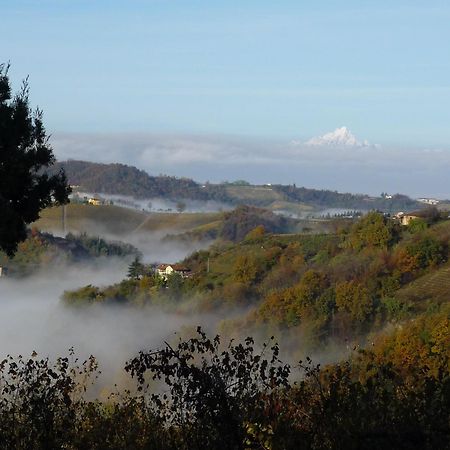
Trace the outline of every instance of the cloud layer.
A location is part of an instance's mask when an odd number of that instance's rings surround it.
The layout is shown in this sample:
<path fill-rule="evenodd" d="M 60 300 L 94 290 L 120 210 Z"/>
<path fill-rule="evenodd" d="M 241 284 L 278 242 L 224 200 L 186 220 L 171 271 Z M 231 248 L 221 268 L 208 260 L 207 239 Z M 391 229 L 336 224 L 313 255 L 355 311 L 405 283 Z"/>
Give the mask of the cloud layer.
<path fill-rule="evenodd" d="M 254 183 L 272 183 L 295 184 L 309 187 L 378 195 L 380 192 L 403 193 L 415 196 L 433 196 L 450 199 L 450 186 L 447 182 L 450 165 L 450 149 L 391 148 L 362 144 L 355 138 L 355 145 L 309 145 L 293 142 L 244 138 L 229 136 L 164 135 L 148 134 L 61 134 L 53 137 L 52 142 L 57 159 L 82 159 L 106 163 L 119 162 L 134 165 L 154 175 L 161 173 L 178 176 L 190 177 L 200 182 L 208 181 L 215 182 L 226 180 L 245 179 Z"/>

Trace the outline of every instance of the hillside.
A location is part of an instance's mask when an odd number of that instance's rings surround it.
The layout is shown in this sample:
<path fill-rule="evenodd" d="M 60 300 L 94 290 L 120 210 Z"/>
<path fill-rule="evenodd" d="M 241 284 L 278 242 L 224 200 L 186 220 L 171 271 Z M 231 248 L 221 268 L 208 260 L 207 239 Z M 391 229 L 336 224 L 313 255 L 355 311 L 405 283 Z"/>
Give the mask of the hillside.
<path fill-rule="evenodd" d="M 32 225 L 40 229 L 64 234 L 68 232 L 113 235 L 119 237 L 128 237 L 133 235 L 150 234 L 156 234 L 161 237 L 166 236 L 166 241 L 191 242 L 211 241 L 217 239 L 228 241 L 239 242 L 252 230 L 258 226 L 264 227 L 265 231 L 271 233 L 294 233 L 302 230 L 310 232 L 325 232 L 331 230 L 335 224 L 329 221 L 300 220 L 283 217 L 265 209 L 246 206 L 241 206 L 231 211 L 211 213 L 154 213 L 139 211 L 114 205 L 102 205 L 96 206 L 75 203 L 66 205 L 63 213 L 63 208 L 59 207 L 50 208 L 43 211 L 39 220 Z"/>
<path fill-rule="evenodd" d="M 223 325 L 230 332 L 264 332 L 291 336 L 302 336 L 302 348 L 317 349 L 332 342 L 363 341 L 365 337 L 382 332 L 387 324 L 398 323 L 423 314 L 432 306 L 450 302 L 447 276 L 450 272 L 449 266 L 450 220 L 440 219 L 404 227 L 378 213 L 371 213 L 357 222 L 342 224 L 337 233 L 319 234 L 281 234 L 266 232 L 260 225 L 232 243 L 232 239 L 221 240 L 209 249 L 196 252 L 182 262 L 193 274 L 183 282 L 176 280 L 168 282 L 167 290 L 154 278 L 143 283 L 129 283 L 119 288 L 123 300 L 132 302 L 138 297 L 142 303 L 170 305 L 173 300 L 177 308 L 200 312 L 215 310 L 226 316 L 237 307 L 247 312 Z M 104 295 L 114 297 L 116 288 L 112 287 Z M 232 221 L 243 214 L 238 208 Z M 185 307 L 180 299 L 194 299 L 195 303 L 188 300 Z M 228 227 L 222 225 L 221 232 Z"/>
<path fill-rule="evenodd" d="M 398 291 L 397 296 L 403 302 L 413 305 L 418 309 L 425 310 L 432 305 L 437 305 L 443 302 L 448 302 L 450 299 L 450 265 L 446 264 L 444 267 L 438 268 L 430 273 L 428 273 L 414 281 Z"/>
<path fill-rule="evenodd" d="M 208 196 L 203 193 L 200 186 L 191 179 L 166 176 L 151 176 L 145 172 L 134 167 L 121 164 L 102 164 L 83 161 L 70 160 L 63 162 L 57 162 L 52 168 L 52 172 L 57 172 L 63 167 L 71 185 L 79 186 L 88 192 L 92 192 L 130 196 L 140 199 L 157 197 L 176 198 L 185 198 L 207 200 Z"/>
<path fill-rule="evenodd" d="M 75 235 L 70 233 L 64 238 L 55 236 L 49 233 L 39 231 L 34 227 L 28 234 L 27 239 L 19 244 L 18 250 L 13 257 L 9 257 L 4 253 L 0 251 L 0 267 L 8 268 L 8 276 L 19 277 L 29 275 L 43 269 L 61 268 L 69 264 L 85 265 L 94 262 L 97 257 L 116 257 L 125 259 L 125 263 L 133 257 L 139 255 L 139 251 L 132 245 L 116 241 L 108 241 L 97 236 L 93 237 L 83 233 Z"/>
<path fill-rule="evenodd" d="M 64 218 L 65 230 L 63 230 L 63 209 L 59 207 L 49 208 L 41 212 L 41 218 L 32 225 L 42 230 L 62 232 L 64 231 L 87 232 L 94 234 L 104 233 L 120 236 L 125 236 L 136 233 L 159 232 L 164 234 L 171 233 L 180 233 L 216 221 L 221 217 L 222 213 L 185 213 L 181 214 L 171 213 L 147 213 L 114 205 L 103 205 L 95 206 L 80 204 L 68 204 L 65 208 L 65 214 Z"/>
<path fill-rule="evenodd" d="M 392 196 L 392 198 L 378 197 L 374 197 L 360 194 L 340 193 L 328 190 L 320 190 L 308 189 L 303 187 L 275 185 L 274 190 L 291 202 L 300 202 L 305 204 L 314 205 L 317 207 L 334 208 L 352 209 L 369 211 L 370 210 L 377 210 L 389 213 L 394 213 L 398 211 L 408 211 L 423 208 L 422 204 L 404 195 L 397 194 Z"/>
<path fill-rule="evenodd" d="M 207 317 L 208 327 L 219 330 L 222 337 L 208 338 L 200 326 L 195 331 L 187 327 L 161 347 L 141 351 L 125 368 L 139 383 L 147 402 L 128 401 L 126 418 L 135 413 L 134 425 L 146 413 L 138 406 L 155 400 L 156 409 L 166 406 L 171 416 L 174 408 L 166 394 L 183 396 L 188 406 L 198 399 L 200 421 L 207 406 L 215 413 L 223 398 L 236 399 L 234 392 L 225 398 L 222 386 L 242 380 L 244 396 L 240 412 L 254 397 L 259 408 L 266 399 L 259 419 L 250 414 L 245 430 L 262 423 L 263 442 L 274 436 L 281 444 L 272 448 L 294 448 L 314 431 L 314 442 L 322 443 L 325 434 L 331 445 L 304 448 L 331 449 L 337 441 L 344 443 L 338 447 L 363 448 L 378 448 L 381 441 L 386 448 L 423 448 L 424 436 L 431 443 L 427 448 L 444 448 L 448 439 L 450 352 L 450 299 L 448 294 L 450 220 L 439 217 L 402 226 L 378 213 L 370 214 L 330 234 L 265 234 L 263 227 L 257 227 L 238 242 L 222 241 L 207 250 L 197 251 L 185 259 L 180 266 L 190 270 L 188 277 L 175 273 L 163 279 L 149 266 L 118 283 L 106 287 L 89 285 L 63 294 L 61 303 L 70 310 L 89 312 L 92 306 L 110 308 L 117 313 L 123 306 L 140 314 L 161 310 L 177 317 Z M 176 390 L 164 390 L 161 403 L 148 379 L 154 373 Z M 282 440 L 287 426 L 300 430 L 289 446 Z M 265 386 L 276 387 L 268 393 L 257 390 Z M 273 418 L 266 416 L 276 404 Z M 295 365 L 284 365 L 287 356 Z M 351 445 L 358 432 L 358 446 Z M 240 217 L 245 211 L 239 209 L 234 214 Z M 259 344 L 264 338 L 268 344 L 260 348 Z M 219 392 L 210 402 L 210 392 Z M 254 376 L 261 376 L 257 383 L 252 381 Z M 408 438 L 415 445 L 404 445 Z"/>
<path fill-rule="evenodd" d="M 245 204 L 263 207 L 279 211 L 286 211 L 296 215 L 305 215 L 312 212 L 332 208 L 337 208 L 351 210 L 378 210 L 390 213 L 396 212 L 400 210 L 407 211 L 424 207 L 419 203 L 406 196 L 398 194 L 391 198 L 375 197 L 360 194 L 340 193 L 336 191 L 312 189 L 290 185 L 270 185 L 259 186 L 246 183 L 229 183 L 201 185 L 190 179 L 167 176 L 152 176 L 145 172 L 134 167 L 121 164 L 104 164 L 71 160 L 63 162 L 58 162 L 51 169 L 52 173 L 57 172 L 63 167 L 71 184 L 81 191 L 117 195 L 129 196 L 139 199 L 161 198 L 174 201 L 179 200 L 215 201 L 227 205 L 241 205 Z"/>

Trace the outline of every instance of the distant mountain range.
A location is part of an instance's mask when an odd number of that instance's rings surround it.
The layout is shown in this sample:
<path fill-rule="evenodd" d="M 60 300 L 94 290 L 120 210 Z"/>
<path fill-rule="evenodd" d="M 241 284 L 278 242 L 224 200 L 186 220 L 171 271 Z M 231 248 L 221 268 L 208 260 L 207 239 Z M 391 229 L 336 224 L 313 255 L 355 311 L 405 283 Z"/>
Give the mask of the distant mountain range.
<path fill-rule="evenodd" d="M 245 204 L 278 210 L 285 209 L 293 211 L 300 206 L 308 210 L 323 210 L 329 208 L 339 208 L 353 210 L 378 210 L 387 212 L 406 211 L 424 207 L 420 203 L 404 195 L 399 195 L 374 197 L 366 195 L 345 193 L 339 193 L 335 191 L 311 189 L 294 185 L 272 185 L 256 186 L 243 182 L 202 185 L 189 178 L 181 178 L 163 175 L 153 176 L 142 170 L 123 164 L 103 164 L 84 161 L 70 160 L 62 162 L 58 162 L 51 169 L 51 173 L 64 169 L 71 185 L 76 186 L 79 191 L 117 195 L 130 196 L 139 199 L 160 198 L 170 200 L 194 200 L 205 201 L 212 200 L 231 205 L 241 205 Z"/>

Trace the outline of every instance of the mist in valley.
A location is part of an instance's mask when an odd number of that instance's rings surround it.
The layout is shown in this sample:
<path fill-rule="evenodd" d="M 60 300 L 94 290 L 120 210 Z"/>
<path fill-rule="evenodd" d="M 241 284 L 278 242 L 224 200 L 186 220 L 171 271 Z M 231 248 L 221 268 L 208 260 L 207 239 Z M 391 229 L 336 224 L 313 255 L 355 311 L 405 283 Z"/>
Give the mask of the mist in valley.
<path fill-rule="evenodd" d="M 76 356 L 84 360 L 92 354 L 98 359 L 102 373 L 103 383 L 110 385 L 119 381 L 124 375 L 122 370 L 127 360 L 133 357 L 141 350 L 160 347 L 164 341 L 174 339 L 174 333 L 199 325 L 210 329 L 216 319 L 211 317 L 167 312 L 155 307 L 140 308 L 128 306 L 108 305 L 98 304 L 80 308 L 66 306 L 61 302 L 60 297 L 64 290 L 69 290 L 90 284 L 102 286 L 121 281 L 126 275 L 126 266 L 115 261 L 105 263 L 100 267 L 81 267 L 68 266 L 49 272 L 41 272 L 25 279 L 4 278 L 0 280 L 0 306 L 2 310 L 0 317 L 0 357 L 22 355 L 27 358 L 35 350 L 40 357 L 49 357 L 53 359 L 59 356 L 66 356 L 70 348 L 74 349 Z"/>
<path fill-rule="evenodd" d="M 123 207 L 139 211 L 156 213 L 160 212 L 181 213 L 211 213 L 225 211 L 233 209 L 232 205 L 212 200 L 205 200 L 185 199 L 173 200 L 162 198 L 152 198 L 142 199 L 124 195 L 100 193 L 77 192 L 72 194 L 72 198 L 81 200 L 85 198 L 90 198 L 94 197 L 117 205 Z"/>
<path fill-rule="evenodd" d="M 126 279 L 130 259 L 100 257 L 75 263 L 69 263 L 41 270 L 28 277 L 22 278 L 6 277 L 0 278 L 0 357 L 22 355 L 27 358 L 34 350 L 42 357 L 48 357 L 53 360 L 59 356 L 66 356 L 72 347 L 81 360 L 93 355 L 98 359 L 102 373 L 99 384 L 100 388 L 126 384 L 130 381 L 123 369 L 126 362 L 140 351 L 160 347 L 167 341 L 172 342 L 180 336 L 192 336 L 199 325 L 211 335 L 217 333 L 222 334 L 225 342 L 230 337 L 242 339 L 251 334 L 259 345 L 270 337 L 266 329 L 239 327 L 233 326 L 233 321 L 245 318 L 251 309 L 251 305 L 239 307 L 229 305 L 213 313 L 199 313 L 195 298 L 180 298 L 176 306 L 137 306 L 99 303 L 82 307 L 67 307 L 60 299 L 65 290 L 74 290 L 87 285 L 105 287 Z M 85 220 L 81 231 L 112 241 L 119 241 L 131 244 L 141 252 L 143 262 L 149 264 L 178 262 L 196 250 L 208 247 L 212 242 L 174 242 L 163 238 L 174 229 L 165 229 L 152 232 L 138 231 L 128 234 L 117 234 L 108 230 L 108 224 Z M 275 338 L 281 345 L 283 359 L 293 364 L 306 356 L 302 342 L 302 333 L 297 330 L 291 334 L 276 334 Z M 315 361 L 330 362 L 340 359 L 349 349 L 337 344 L 312 355 Z M 60 229 L 49 229 L 54 235 L 64 235 Z M 80 230 L 67 228 L 77 234 Z"/>
<path fill-rule="evenodd" d="M 40 357 L 48 357 L 53 360 L 60 356 L 68 356 L 69 349 L 73 348 L 77 357 L 85 359 L 94 354 L 102 370 L 101 385 L 112 386 L 123 381 L 125 375 L 123 371 L 126 361 L 134 356 L 141 350 L 160 347 L 165 340 L 173 340 L 176 333 L 191 333 L 199 324 L 207 330 L 215 330 L 217 324 L 223 317 L 190 313 L 188 309 L 177 313 L 157 307 L 142 307 L 99 304 L 82 307 L 67 307 L 60 299 L 64 291 L 77 289 L 88 284 L 103 287 L 119 282 L 126 278 L 130 259 L 100 257 L 79 262 L 46 267 L 27 277 L 7 276 L 0 278 L 0 358 L 21 355 L 28 358 L 35 350 Z M 198 244 L 179 244 L 161 241 L 166 233 L 137 233 L 127 236 L 120 236 L 110 233 L 100 233 L 101 227 L 92 223 L 88 231 L 109 240 L 127 242 L 141 250 L 143 262 L 150 264 L 161 262 L 177 262 L 199 248 Z"/>
<path fill-rule="evenodd" d="M 69 232 L 78 235 L 81 233 L 86 233 L 90 236 L 99 237 L 107 240 L 111 242 L 121 242 L 132 245 L 138 249 L 142 256 L 142 261 L 147 264 L 162 263 L 174 263 L 179 261 L 196 251 L 209 247 L 212 242 L 208 240 L 200 241 L 173 240 L 167 237 L 168 235 L 173 236 L 180 234 L 184 231 L 176 228 L 170 228 L 154 231 L 145 231 L 138 228 L 129 233 L 118 233 L 111 230 L 109 224 L 86 219 L 82 221 L 81 226 L 72 226 L 69 224 L 64 231 L 60 228 L 50 227 L 43 227 L 43 231 L 49 232 L 55 236 L 65 237 Z"/>

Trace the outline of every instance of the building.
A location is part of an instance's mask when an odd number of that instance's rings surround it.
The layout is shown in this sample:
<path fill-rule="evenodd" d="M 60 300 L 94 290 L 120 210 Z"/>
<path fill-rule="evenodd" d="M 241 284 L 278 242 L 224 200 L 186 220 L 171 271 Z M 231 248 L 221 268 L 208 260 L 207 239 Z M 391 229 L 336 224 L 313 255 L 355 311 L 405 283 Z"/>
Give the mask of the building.
<path fill-rule="evenodd" d="M 162 278 L 166 280 L 168 276 L 172 275 L 175 273 L 180 275 L 184 278 L 187 278 L 190 274 L 191 273 L 190 269 L 180 264 L 161 264 L 156 268 L 156 273 Z"/>
<path fill-rule="evenodd" d="M 421 215 L 414 213 L 410 213 L 398 212 L 394 217 L 394 219 L 397 219 L 402 226 L 408 226 L 412 220 L 419 219 L 421 218 Z"/>
<path fill-rule="evenodd" d="M 431 198 L 421 198 L 417 199 L 419 202 L 424 203 L 426 204 L 435 206 L 435 205 L 439 204 L 439 200 Z"/>
<path fill-rule="evenodd" d="M 98 206 L 102 204 L 102 201 L 100 199 L 93 197 L 94 198 L 89 198 L 88 200 L 88 204 L 95 206 Z"/>

